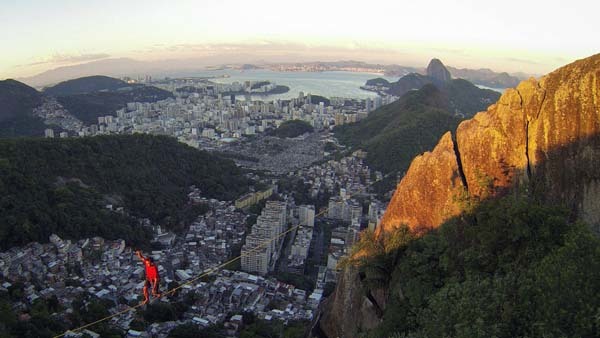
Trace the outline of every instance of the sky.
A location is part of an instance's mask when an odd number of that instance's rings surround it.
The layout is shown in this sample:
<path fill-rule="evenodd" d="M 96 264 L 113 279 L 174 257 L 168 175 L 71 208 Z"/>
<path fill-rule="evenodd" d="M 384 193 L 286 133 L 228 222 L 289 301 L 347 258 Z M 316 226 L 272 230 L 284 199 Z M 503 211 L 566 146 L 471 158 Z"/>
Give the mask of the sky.
<path fill-rule="evenodd" d="M 484 67 L 502 71 L 543 74 L 572 61 L 600 52 L 600 1 L 586 0 L 513 0 L 491 1 L 454 0 L 405 1 L 399 0 L 340 1 L 328 0 L 279 1 L 264 0 L 173 0 L 169 1 L 147 0 L 51 0 L 0 0 L 0 78 L 30 76 L 53 68 L 108 58 L 131 58 L 142 61 L 175 60 L 201 60 L 209 56 L 216 61 L 219 55 L 247 55 L 248 61 L 309 61 L 346 59 L 424 67 L 429 59 L 437 57 L 450 66 L 478 68 Z"/>

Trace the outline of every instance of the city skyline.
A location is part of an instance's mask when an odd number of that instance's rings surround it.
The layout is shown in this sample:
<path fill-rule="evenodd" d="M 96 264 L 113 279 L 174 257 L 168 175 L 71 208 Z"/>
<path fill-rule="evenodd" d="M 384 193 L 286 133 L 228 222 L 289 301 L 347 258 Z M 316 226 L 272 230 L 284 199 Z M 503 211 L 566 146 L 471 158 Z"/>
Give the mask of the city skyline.
<path fill-rule="evenodd" d="M 31 76 L 55 68 L 93 61 L 123 57 L 166 64 L 191 65 L 200 67 L 227 62 L 277 62 L 354 60 L 421 67 L 430 57 L 438 57 L 455 67 L 486 68 L 502 71 L 542 74 L 571 61 L 596 53 L 600 50 L 588 38 L 600 34 L 600 27 L 594 24 L 599 5 L 581 0 L 570 1 L 567 7 L 563 1 L 547 1 L 542 4 L 505 1 L 491 5 L 468 0 L 450 4 L 445 2 L 411 3 L 372 1 L 367 6 L 335 1 L 328 2 L 306 1 L 300 3 L 265 1 L 245 2 L 233 0 L 216 3 L 196 3 L 192 1 L 179 1 L 176 5 L 158 1 L 97 2 L 62 1 L 58 2 L 25 1 L 17 3 L 2 3 L 3 9 L 0 13 L 0 38 L 4 43 L 5 52 L 0 55 L 0 78 Z"/>

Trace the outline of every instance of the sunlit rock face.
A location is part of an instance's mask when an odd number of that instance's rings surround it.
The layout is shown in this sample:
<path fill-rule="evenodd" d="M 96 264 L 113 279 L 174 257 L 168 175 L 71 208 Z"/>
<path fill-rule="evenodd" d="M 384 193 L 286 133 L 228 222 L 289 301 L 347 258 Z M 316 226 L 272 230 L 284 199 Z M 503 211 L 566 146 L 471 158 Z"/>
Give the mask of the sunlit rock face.
<path fill-rule="evenodd" d="M 461 213 L 464 204 L 462 199 L 457 199 L 461 189 L 466 189 L 468 198 L 481 200 L 507 193 L 515 189 L 532 194 L 549 202 L 564 204 L 572 210 L 574 215 L 593 225 L 600 223 L 600 206 L 595 201 L 600 200 L 600 84 L 600 55 L 595 55 L 558 69 L 539 80 L 531 79 L 522 82 L 514 89 L 508 89 L 501 97 L 498 102 L 469 120 L 462 122 L 457 129 L 454 143 L 449 133 L 444 135 L 435 149 L 414 159 L 408 172 L 399 184 L 383 218 L 378 234 L 382 234 L 402 224 L 418 231 L 438 226 L 451 217 Z"/>
<path fill-rule="evenodd" d="M 507 90 L 497 102 L 471 119 L 460 123 L 454 138 L 450 132 L 445 134 L 434 149 L 415 158 L 397 188 L 375 235 L 382 237 L 404 223 L 415 233 L 423 233 L 464 212 L 470 203 L 509 193 L 524 193 L 553 204 L 564 205 L 571 209 L 573 218 L 580 218 L 598 230 L 600 222 L 600 54 L 564 66 L 539 80 L 531 79 L 522 82 L 514 89 Z M 353 337 L 377 324 L 381 310 L 385 308 L 385 298 L 361 292 L 362 284 L 358 270 L 351 266 L 344 270 L 335 291 L 324 307 L 320 327 L 328 337 Z M 384 295 L 391 291 L 384 289 L 376 290 Z"/>
<path fill-rule="evenodd" d="M 551 202 L 565 204 L 572 210 L 575 215 L 592 225 L 600 225 L 600 86 L 600 54 L 576 62 L 553 72 L 540 80 L 539 86 L 545 90 L 546 96 L 536 114 L 531 116 L 528 141 L 530 164 L 533 178 L 536 182 L 537 193 Z"/>
<path fill-rule="evenodd" d="M 384 226 L 378 227 L 378 234 L 399 226 L 406 223 L 412 229 L 420 232 L 437 225 L 449 218 L 458 215 L 461 211 L 461 199 L 464 194 L 465 190 L 458 163 L 453 140 L 449 131 L 442 138 L 432 152 L 427 152 L 414 159 L 401 183 L 399 184 L 382 220 Z"/>

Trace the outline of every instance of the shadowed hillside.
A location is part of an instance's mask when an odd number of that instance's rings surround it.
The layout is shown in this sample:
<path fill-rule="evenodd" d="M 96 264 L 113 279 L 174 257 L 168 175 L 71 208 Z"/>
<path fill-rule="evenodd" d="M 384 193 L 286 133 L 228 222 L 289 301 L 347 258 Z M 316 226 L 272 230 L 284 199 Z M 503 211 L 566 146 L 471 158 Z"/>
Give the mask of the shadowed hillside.
<path fill-rule="evenodd" d="M 593 337 L 598 335 L 599 325 L 595 318 L 600 306 L 599 259 L 600 208 L 598 208 L 600 173 L 597 169 L 600 164 L 600 54 L 563 67 L 540 79 L 523 81 L 516 89 L 507 90 L 496 104 L 459 125 L 455 133 L 446 133 L 433 150 L 416 157 L 396 190 L 376 233 L 366 234 L 354 251 L 353 260 L 343 272 L 333 297 L 329 301 L 320 325 L 329 337 L 352 337 L 366 333 L 374 337 L 388 336 L 411 337 L 455 336 L 464 337 Z"/>
<path fill-rule="evenodd" d="M 9 79 L 9 80 L 0 81 L 0 137 L 33 136 L 43 136 L 44 130 L 48 127 L 37 117 L 33 116 L 33 109 L 40 105 L 42 101 L 40 93 L 35 89 L 17 81 Z"/>
<path fill-rule="evenodd" d="M 418 154 L 433 148 L 439 137 L 449 130 L 454 130 L 465 116 L 471 116 L 484 109 L 499 97 L 498 93 L 491 91 L 479 89 L 466 80 L 453 80 L 443 85 L 427 84 L 418 90 L 410 91 L 397 101 L 376 110 L 369 114 L 367 118 L 357 123 L 339 126 L 334 129 L 335 135 L 343 144 L 356 148 L 361 148 L 367 151 L 367 162 L 376 169 L 386 173 L 395 172 L 404 172 L 408 167 L 412 158 Z"/>

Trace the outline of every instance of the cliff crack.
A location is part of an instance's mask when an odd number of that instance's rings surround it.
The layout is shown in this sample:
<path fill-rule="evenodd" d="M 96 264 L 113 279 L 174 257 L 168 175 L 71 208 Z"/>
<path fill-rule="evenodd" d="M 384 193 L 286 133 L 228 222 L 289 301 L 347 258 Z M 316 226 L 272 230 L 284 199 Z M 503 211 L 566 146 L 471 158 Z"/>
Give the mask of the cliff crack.
<path fill-rule="evenodd" d="M 519 101 L 519 106 L 522 110 L 523 108 L 523 101 L 524 103 L 523 97 L 520 92 L 518 88 L 515 88 L 515 90 L 517 94 L 519 97 L 520 103 Z"/>
<path fill-rule="evenodd" d="M 453 148 L 457 162 L 458 171 L 462 182 L 467 192 L 468 191 L 469 191 L 468 185 L 465 173 L 464 172 L 460 153 L 456 136 L 455 134 L 451 134 L 452 138 L 453 146 Z"/>
<path fill-rule="evenodd" d="M 379 318 L 382 318 L 383 316 L 384 311 L 383 310 L 374 297 L 371 292 L 372 291 L 368 291 L 366 295 L 366 298 L 370 301 L 374 308 L 376 316 Z"/>
<path fill-rule="evenodd" d="M 532 174 L 531 170 L 531 166 L 529 154 L 529 120 L 526 121 L 525 130 L 525 154 L 527 163 L 526 170 L 528 181 L 529 182 L 531 182 L 531 174 Z"/>
<path fill-rule="evenodd" d="M 525 153 L 527 164 L 526 171 L 528 180 L 531 185 L 532 175 L 532 165 L 530 156 L 529 152 L 530 152 L 529 144 L 530 146 L 529 127 L 531 120 L 538 120 L 544 105 L 546 97 L 546 90 L 541 86 L 539 82 L 536 82 L 537 89 L 540 90 L 542 95 L 536 112 L 535 111 L 535 115 L 531 116 L 525 112 L 526 123 L 525 128 Z"/>
<path fill-rule="evenodd" d="M 542 92 L 542 96 L 541 101 L 540 101 L 538 110 L 535 116 L 535 119 L 538 119 L 543 107 L 546 97 L 546 91 L 545 89 L 541 87 L 540 83 L 538 81 L 537 86 Z"/>

